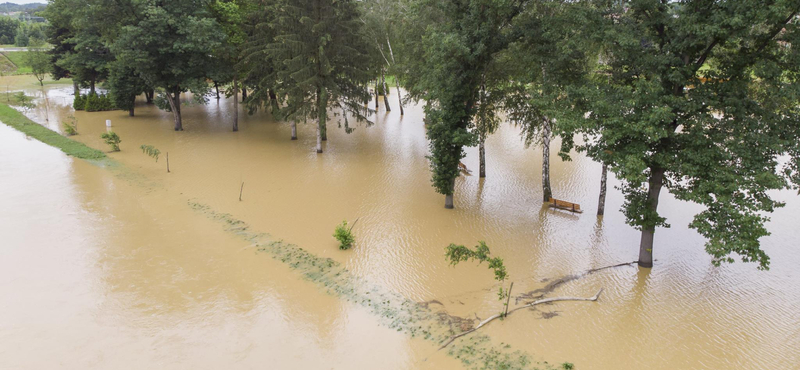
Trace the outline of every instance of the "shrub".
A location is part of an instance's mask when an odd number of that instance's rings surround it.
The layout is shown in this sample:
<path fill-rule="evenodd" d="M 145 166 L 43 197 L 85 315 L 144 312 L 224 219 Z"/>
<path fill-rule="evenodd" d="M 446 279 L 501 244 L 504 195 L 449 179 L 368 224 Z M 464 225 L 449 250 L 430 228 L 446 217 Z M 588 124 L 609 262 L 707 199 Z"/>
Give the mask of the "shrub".
<path fill-rule="evenodd" d="M 85 105 L 84 109 L 88 112 L 109 111 L 114 109 L 114 105 L 112 99 L 107 95 L 103 95 L 91 94 L 86 97 Z"/>
<path fill-rule="evenodd" d="M 73 107 L 76 111 L 80 110 L 84 110 L 88 112 L 109 111 L 117 109 L 111 97 L 107 95 L 96 94 L 92 94 L 76 96 L 73 103 Z"/>
<path fill-rule="evenodd" d="M 119 144 L 121 140 L 117 134 L 112 131 L 100 135 L 103 140 L 104 138 L 105 143 L 109 145 L 111 147 L 112 151 L 120 151 Z"/>
<path fill-rule="evenodd" d="M 78 134 L 77 129 L 77 121 L 75 117 L 71 115 L 68 117 L 69 121 L 67 121 L 63 122 L 63 129 L 67 136 L 71 136 L 76 135 Z"/>
<path fill-rule="evenodd" d="M 344 250 L 350 249 L 355 240 L 353 235 L 351 231 L 353 227 L 347 228 L 348 224 L 346 220 L 336 227 L 333 235 L 335 239 L 339 241 L 340 244 L 339 249 Z"/>
<path fill-rule="evenodd" d="M 79 111 L 81 111 L 85 109 L 86 103 L 86 96 L 84 95 L 76 95 L 74 99 L 73 106 L 74 110 Z"/>
<path fill-rule="evenodd" d="M 574 369 L 574 365 L 572 363 L 566 362 L 562 364 L 562 368 L 565 370 L 570 370 Z"/>

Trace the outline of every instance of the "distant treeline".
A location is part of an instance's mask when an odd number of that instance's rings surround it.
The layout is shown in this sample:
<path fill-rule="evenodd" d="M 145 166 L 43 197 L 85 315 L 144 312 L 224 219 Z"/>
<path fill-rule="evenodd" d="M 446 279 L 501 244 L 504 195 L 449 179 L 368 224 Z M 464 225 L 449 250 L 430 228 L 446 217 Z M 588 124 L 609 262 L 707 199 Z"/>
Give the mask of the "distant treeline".
<path fill-rule="evenodd" d="M 32 15 L 44 9 L 47 5 L 44 3 L 18 4 L 7 2 L 0 4 L 0 12 L 10 13 L 13 12 L 20 12 Z"/>
<path fill-rule="evenodd" d="M 12 17 L 0 16 L 0 44 L 6 45 L 11 44 L 22 47 L 39 45 L 43 43 L 46 37 L 46 31 L 47 23 L 42 23 L 21 21 Z M 1 10 L 4 5 L 0 5 Z"/>

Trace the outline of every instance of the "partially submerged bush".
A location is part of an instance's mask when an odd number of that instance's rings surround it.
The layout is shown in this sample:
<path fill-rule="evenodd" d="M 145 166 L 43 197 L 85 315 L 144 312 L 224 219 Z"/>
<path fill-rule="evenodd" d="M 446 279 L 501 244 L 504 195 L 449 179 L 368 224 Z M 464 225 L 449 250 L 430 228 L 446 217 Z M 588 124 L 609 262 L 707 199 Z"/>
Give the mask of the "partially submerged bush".
<path fill-rule="evenodd" d="M 112 151 L 120 151 L 119 144 L 121 140 L 117 134 L 112 131 L 100 135 L 103 140 L 104 138 L 105 143 L 109 145 L 111 147 Z"/>
<path fill-rule="evenodd" d="M 74 97 L 73 105 L 73 109 L 77 111 L 80 111 L 85 110 L 86 102 L 86 96 L 84 95 L 78 95 Z"/>
<path fill-rule="evenodd" d="M 68 117 L 69 121 L 62 122 L 63 129 L 67 136 L 71 136 L 76 135 L 78 134 L 77 129 L 77 121 L 75 117 L 71 115 Z"/>
<path fill-rule="evenodd" d="M 85 109 L 87 112 L 110 111 L 115 109 L 112 99 L 107 95 L 103 95 L 91 94 L 87 96 L 85 103 Z"/>
<path fill-rule="evenodd" d="M 339 249 L 344 250 L 350 249 L 355 240 L 353 235 L 351 231 L 352 227 L 348 228 L 348 224 L 346 220 L 337 226 L 333 235 L 335 239 L 339 241 L 340 244 Z"/>
<path fill-rule="evenodd" d="M 141 148 L 143 153 L 155 159 L 157 163 L 160 155 L 160 150 L 151 145 L 141 145 L 140 148 Z"/>
<path fill-rule="evenodd" d="M 88 112 L 109 111 L 116 109 L 113 101 L 110 96 L 101 94 L 91 93 L 92 94 L 76 96 L 73 103 L 73 108 L 76 110 L 84 110 Z"/>

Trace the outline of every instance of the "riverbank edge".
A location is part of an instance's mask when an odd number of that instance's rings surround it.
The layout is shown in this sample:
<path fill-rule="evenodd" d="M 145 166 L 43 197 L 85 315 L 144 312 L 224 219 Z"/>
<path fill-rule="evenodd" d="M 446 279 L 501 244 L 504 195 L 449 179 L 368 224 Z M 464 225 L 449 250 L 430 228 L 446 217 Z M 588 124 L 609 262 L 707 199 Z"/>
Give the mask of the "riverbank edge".
<path fill-rule="evenodd" d="M 31 120 L 20 112 L 7 104 L 0 103 L 0 122 L 21 132 L 43 143 L 59 149 L 70 156 L 94 162 L 106 160 L 108 158 L 104 152 L 90 147 L 84 144 L 64 136 L 50 129 Z"/>

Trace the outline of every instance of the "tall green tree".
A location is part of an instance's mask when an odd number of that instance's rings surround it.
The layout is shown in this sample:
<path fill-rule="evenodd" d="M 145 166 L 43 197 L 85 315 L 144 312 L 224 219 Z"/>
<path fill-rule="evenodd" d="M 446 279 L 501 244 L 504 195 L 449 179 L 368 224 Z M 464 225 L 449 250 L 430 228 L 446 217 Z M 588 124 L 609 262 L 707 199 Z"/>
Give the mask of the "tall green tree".
<path fill-rule="evenodd" d="M 96 84 L 107 76 L 109 63 L 114 59 L 101 34 L 100 22 L 95 21 L 94 12 L 96 8 L 88 5 L 86 0 L 53 0 L 42 14 L 50 22 L 52 29 L 47 35 L 48 41 L 55 46 L 51 52 L 55 66 L 54 75 L 56 79 L 69 76 L 77 83 L 90 89 L 90 93 L 94 93 Z"/>
<path fill-rule="evenodd" d="M 465 154 L 463 148 L 476 144 L 476 133 L 470 129 L 479 106 L 481 87 L 485 80 L 486 72 L 496 55 L 508 45 L 507 27 L 522 8 L 522 2 L 513 0 L 421 0 L 414 4 L 415 28 L 425 30 L 420 38 L 413 32 L 409 32 L 405 43 L 411 46 L 413 58 L 406 59 L 406 69 L 415 71 L 406 75 L 411 94 L 426 101 L 425 107 L 427 131 L 429 142 L 433 185 L 437 192 L 445 195 L 445 208 L 454 208 L 453 197 L 455 181 L 459 174 L 458 164 Z"/>
<path fill-rule="evenodd" d="M 337 108 L 345 113 L 345 131 L 351 132 L 346 114 L 352 115 L 358 120 L 366 120 L 368 111 L 362 104 L 368 96 L 364 88 L 371 75 L 372 64 L 368 54 L 369 50 L 357 4 L 354 0 L 276 0 L 276 16 L 269 20 L 271 29 L 275 32 L 274 41 L 267 46 L 266 53 L 275 65 L 274 78 L 267 79 L 277 81 L 277 94 L 286 104 L 281 109 L 280 117 L 294 121 L 310 119 L 317 120 L 317 153 L 323 153 L 322 142 L 327 139 L 327 121 L 329 108 Z"/>
<path fill-rule="evenodd" d="M 276 91 L 278 84 L 278 73 L 279 67 L 274 59 L 275 54 L 271 47 L 275 42 L 275 37 L 277 33 L 277 16 L 280 12 L 279 4 L 274 1 L 262 1 L 255 6 L 251 4 L 245 12 L 244 27 L 247 33 L 247 39 L 242 46 L 241 58 L 237 67 L 243 74 L 242 79 L 243 84 L 253 89 L 251 94 L 247 98 L 245 102 L 249 115 L 261 109 L 269 110 L 273 116 L 279 119 L 287 119 L 281 113 L 279 100 Z M 296 119 L 290 119 L 291 129 L 291 140 L 297 140 L 297 134 Z"/>
<path fill-rule="evenodd" d="M 180 94 L 189 90 L 197 97 L 202 97 L 208 93 L 207 74 L 214 67 L 211 52 L 220 47 L 226 36 L 209 10 L 209 0 L 142 0 L 136 4 L 139 16 L 134 23 L 123 27 L 112 48 L 118 62 L 131 69 L 150 86 L 159 90 L 168 104 L 165 108 L 173 113 L 175 131 L 183 131 Z"/>
<path fill-rule="evenodd" d="M 608 165 L 622 183 L 621 188 L 626 200 L 623 209 L 628 223 L 641 230 L 638 266 L 652 268 L 655 228 L 668 226 L 658 207 L 661 190 L 665 188 L 678 199 L 702 204 L 707 208 L 695 216 L 690 226 L 707 238 L 706 251 L 713 256 L 715 264 L 734 261 L 734 256 L 768 269 L 769 258 L 760 247 L 759 239 L 769 234 L 764 226 L 768 213 L 783 205 L 769 195 L 770 190 L 794 188 L 800 183 L 800 66 L 798 19 L 800 0 L 759 1 L 751 0 L 670 2 L 650 0 L 625 2 L 604 2 L 601 11 L 604 24 L 598 28 L 604 41 L 604 65 L 597 75 L 598 84 L 586 90 L 589 113 L 583 123 L 586 136 L 582 147 L 592 158 Z"/>
<path fill-rule="evenodd" d="M 246 65 L 241 63 L 243 48 L 248 36 L 245 23 L 248 13 L 254 12 L 257 8 L 254 2 L 247 0 L 215 0 L 210 5 L 211 12 L 217 21 L 225 35 L 225 39 L 213 53 L 214 66 L 210 74 L 217 90 L 217 96 L 219 97 L 218 85 L 231 83 L 234 108 L 232 130 L 238 132 L 239 88 L 243 73 L 243 69 Z"/>
<path fill-rule="evenodd" d="M 543 201 L 548 202 L 553 194 L 550 179 L 550 164 L 551 140 L 557 136 L 561 136 L 564 144 L 560 156 L 565 160 L 569 159 L 567 151 L 572 145 L 572 132 L 568 132 L 569 126 L 563 126 L 558 123 L 573 116 L 577 111 L 573 101 L 568 93 L 570 88 L 582 85 L 594 65 L 592 61 L 597 59 L 598 46 L 586 32 L 596 21 L 588 1 L 563 2 L 559 1 L 529 2 L 525 10 L 514 22 L 514 41 L 503 54 L 499 70 L 505 72 L 504 103 L 509 119 L 521 128 L 523 140 L 526 145 L 542 145 L 542 189 Z"/>
<path fill-rule="evenodd" d="M 26 63 L 31 67 L 32 73 L 40 83 L 43 87 L 43 81 L 47 74 L 51 72 L 52 66 L 50 57 L 45 50 L 38 48 L 36 49 L 31 49 L 24 55 Z"/>
<path fill-rule="evenodd" d="M 150 90 L 150 87 L 145 80 L 140 77 L 136 71 L 123 63 L 119 62 L 113 62 L 110 66 L 107 86 L 116 108 L 129 111 L 129 116 L 134 116 L 135 112 L 135 103 L 136 97 Z"/>

